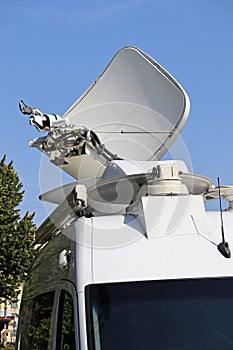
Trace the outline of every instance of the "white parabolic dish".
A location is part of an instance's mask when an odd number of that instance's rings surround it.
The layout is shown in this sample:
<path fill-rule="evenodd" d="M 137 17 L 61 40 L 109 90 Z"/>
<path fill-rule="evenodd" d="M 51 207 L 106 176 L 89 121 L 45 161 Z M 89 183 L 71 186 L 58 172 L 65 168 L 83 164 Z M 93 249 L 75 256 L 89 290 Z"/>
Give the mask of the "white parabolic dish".
<path fill-rule="evenodd" d="M 155 61 L 139 49 L 132 47 L 125 47 L 118 52 L 103 72 L 97 79 L 86 91 L 69 109 L 63 116 L 72 124 L 76 126 L 82 125 L 94 131 L 109 150 L 123 159 L 142 160 L 149 160 L 160 159 L 178 136 L 188 117 L 190 106 L 189 99 L 186 93 L 176 80 Z"/>

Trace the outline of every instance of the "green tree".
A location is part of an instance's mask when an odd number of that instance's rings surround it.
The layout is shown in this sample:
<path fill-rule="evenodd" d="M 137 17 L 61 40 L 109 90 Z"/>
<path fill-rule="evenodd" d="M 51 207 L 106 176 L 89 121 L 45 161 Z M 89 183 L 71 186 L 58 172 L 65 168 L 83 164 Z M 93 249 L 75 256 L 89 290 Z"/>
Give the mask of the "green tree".
<path fill-rule="evenodd" d="M 10 300 L 16 296 L 19 285 L 24 280 L 35 252 L 33 245 L 35 234 L 35 226 L 32 221 L 34 214 L 26 213 L 21 219 L 19 206 L 23 198 L 24 191 L 22 190 L 23 186 L 18 176 L 13 167 L 13 162 L 9 162 L 8 166 L 5 162 L 7 156 L 4 156 L 0 163 L 0 296 Z"/>

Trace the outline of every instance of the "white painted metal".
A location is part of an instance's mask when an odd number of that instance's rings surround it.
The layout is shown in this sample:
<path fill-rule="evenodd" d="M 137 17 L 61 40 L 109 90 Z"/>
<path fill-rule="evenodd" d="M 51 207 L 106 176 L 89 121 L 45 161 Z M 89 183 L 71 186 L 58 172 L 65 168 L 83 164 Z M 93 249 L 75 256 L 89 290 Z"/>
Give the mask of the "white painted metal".
<path fill-rule="evenodd" d="M 186 93 L 176 80 L 155 61 L 139 49 L 132 47 L 126 47 L 118 52 L 103 72 L 87 90 L 71 107 L 63 116 L 67 122 L 79 126 L 84 125 L 89 129 L 94 130 L 106 146 L 120 157 L 124 159 L 145 160 L 160 159 L 175 140 L 182 129 L 188 117 L 190 106 L 189 99 Z M 63 169 L 73 175 L 74 171 L 65 165 Z"/>
<path fill-rule="evenodd" d="M 232 259 L 226 259 L 217 251 L 217 247 L 212 242 L 219 243 L 221 239 L 221 229 L 218 212 L 206 213 L 206 217 L 208 228 L 208 233 L 187 232 L 183 230 L 178 233 L 170 234 L 166 233 L 162 236 L 157 238 L 148 240 L 143 233 L 138 228 L 135 223 L 127 225 L 124 217 L 114 219 L 115 223 L 114 227 L 111 231 L 110 229 L 113 218 L 93 218 L 94 233 L 93 282 L 118 281 L 165 279 L 209 277 L 233 276 L 233 268 Z M 226 232 L 226 239 L 233 248 L 233 239 L 232 235 L 233 221 L 233 213 L 224 213 L 224 220 Z M 131 228 L 134 224 L 135 231 Z M 101 228 L 105 226 L 104 230 Z"/>
<path fill-rule="evenodd" d="M 79 323 L 79 336 L 81 350 L 87 349 L 87 333 L 85 301 L 85 287 L 91 284 L 100 283 L 158 280 L 190 278 L 233 277 L 232 257 L 227 260 L 217 249 L 218 244 L 226 239 L 233 250 L 233 192 L 230 186 L 220 187 L 220 196 L 229 201 L 229 210 L 222 212 L 207 212 L 204 205 L 205 200 L 219 199 L 219 188 L 214 186 L 209 178 L 189 173 L 185 163 L 179 160 L 167 161 L 158 160 L 176 139 L 188 116 L 189 108 L 189 101 L 184 91 L 172 77 L 152 59 L 136 48 L 128 47 L 119 51 L 99 78 L 69 110 L 63 117 L 75 125 L 82 124 L 95 131 L 113 152 L 117 152 L 124 160 L 112 160 L 103 166 L 87 155 L 72 157 L 70 163 L 61 167 L 76 178 L 81 178 L 75 173 L 83 170 L 82 175 L 85 179 L 53 190 L 41 195 L 41 199 L 59 205 L 38 230 L 37 242 L 47 243 L 35 261 L 25 287 L 25 295 L 29 298 L 52 289 L 56 289 L 59 283 L 69 283 L 76 288 L 79 311 L 75 310 Z M 72 261 L 68 270 L 67 251 Z M 85 178 L 89 170 L 93 179 Z M 225 238 L 221 237 L 224 226 Z"/>
<path fill-rule="evenodd" d="M 111 161 L 104 171 L 102 176 L 90 179 L 83 179 L 57 188 L 40 195 L 40 200 L 57 204 L 61 203 L 76 184 L 84 184 L 87 188 L 89 192 L 89 200 L 95 200 L 95 198 L 99 193 L 100 188 L 107 192 L 107 187 L 104 190 L 104 186 L 108 186 L 111 182 L 113 187 L 117 185 L 118 195 L 118 203 L 120 203 L 120 199 L 119 194 L 124 192 L 125 184 L 129 185 L 128 190 L 132 187 L 128 181 L 132 181 L 136 182 L 138 179 L 133 180 L 131 176 L 139 175 L 143 175 L 151 172 L 153 168 L 160 166 L 176 166 L 179 173 L 178 175 L 188 190 L 188 193 L 197 195 L 206 193 L 213 189 L 212 181 L 207 178 L 199 175 L 188 173 L 188 170 L 184 162 L 180 160 L 154 161 L 148 161 L 119 160 L 115 161 Z M 101 198 L 101 202 L 103 202 L 103 198 Z"/>

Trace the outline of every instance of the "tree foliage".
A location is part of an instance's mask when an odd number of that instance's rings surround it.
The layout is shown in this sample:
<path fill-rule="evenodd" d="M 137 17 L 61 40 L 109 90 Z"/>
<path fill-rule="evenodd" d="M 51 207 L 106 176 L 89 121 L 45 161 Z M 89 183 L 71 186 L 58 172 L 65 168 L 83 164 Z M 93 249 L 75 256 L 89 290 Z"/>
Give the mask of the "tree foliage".
<path fill-rule="evenodd" d="M 6 164 L 6 156 L 4 156 L 0 163 L 0 296 L 9 299 L 13 298 L 17 295 L 17 290 L 20 284 L 25 278 L 27 272 L 31 261 L 35 253 L 33 245 L 35 234 L 35 226 L 32 221 L 34 214 L 26 213 L 21 219 L 20 214 L 19 206 L 23 198 L 24 191 L 22 190 L 23 186 L 18 176 L 13 167 L 13 162 Z"/>

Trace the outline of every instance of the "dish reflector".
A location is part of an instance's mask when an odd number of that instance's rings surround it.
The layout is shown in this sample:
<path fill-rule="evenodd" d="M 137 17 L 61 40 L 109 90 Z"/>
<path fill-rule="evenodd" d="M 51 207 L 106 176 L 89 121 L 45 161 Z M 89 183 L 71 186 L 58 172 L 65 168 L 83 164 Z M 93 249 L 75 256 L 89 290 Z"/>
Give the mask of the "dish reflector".
<path fill-rule="evenodd" d="M 63 116 L 73 125 L 83 125 L 95 132 L 108 149 L 122 159 L 143 160 L 153 160 L 160 159 L 178 136 L 188 117 L 190 105 L 188 96 L 176 80 L 155 61 L 139 49 L 132 47 L 125 47 L 118 52 L 100 76 L 72 106 Z"/>

